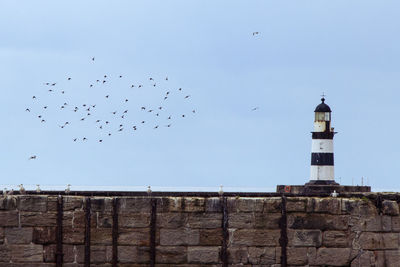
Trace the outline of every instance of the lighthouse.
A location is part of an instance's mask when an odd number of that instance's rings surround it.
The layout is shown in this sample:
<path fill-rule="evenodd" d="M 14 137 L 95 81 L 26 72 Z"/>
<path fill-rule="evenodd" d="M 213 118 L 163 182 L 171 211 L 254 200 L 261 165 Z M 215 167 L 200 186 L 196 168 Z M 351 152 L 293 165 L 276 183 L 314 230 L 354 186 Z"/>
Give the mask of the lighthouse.
<path fill-rule="evenodd" d="M 325 98 L 323 96 L 319 105 L 315 108 L 314 127 L 312 134 L 311 161 L 311 172 L 309 184 L 318 184 L 322 185 L 337 184 L 334 179 L 334 158 L 333 139 L 335 134 L 334 129 L 331 125 L 331 109 L 325 102 Z"/>

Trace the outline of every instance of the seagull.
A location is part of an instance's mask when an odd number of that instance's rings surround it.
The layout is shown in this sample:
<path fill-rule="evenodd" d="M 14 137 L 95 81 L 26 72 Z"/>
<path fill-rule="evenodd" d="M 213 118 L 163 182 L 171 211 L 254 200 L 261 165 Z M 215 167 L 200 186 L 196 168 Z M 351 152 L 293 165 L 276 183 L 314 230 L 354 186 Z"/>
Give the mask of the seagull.
<path fill-rule="evenodd" d="M 259 109 L 259 107 L 256 107 L 252 108 L 252 111 L 255 111 Z"/>
<path fill-rule="evenodd" d="M 168 81 L 168 76 L 164 79 L 167 81 Z"/>
<path fill-rule="evenodd" d="M 197 111 L 193 110 L 192 109 L 192 113 L 195 113 Z"/>
<path fill-rule="evenodd" d="M 119 132 L 123 131 L 123 128 L 121 128 L 118 130 Z"/>
<path fill-rule="evenodd" d="M 125 99 L 125 103 L 129 101 L 128 99 Z"/>
<path fill-rule="evenodd" d="M 171 116 L 169 116 L 168 119 L 169 121 L 171 118 Z"/>
<path fill-rule="evenodd" d="M 134 88 L 134 85 L 131 85 L 131 88 Z"/>
<path fill-rule="evenodd" d="M 122 113 L 126 114 L 128 111 L 129 110 L 126 110 Z"/>
<path fill-rule="evenodd" d="M 149 110 L 148 111 L 148 112 L 152 112 L 154 110 L 151 109 Z"/>
<path fill-rule="evenodd" d="M 144 121 L 140 122 L 143 124 L 146 122 Z"/>
<path fill-rule="evenodd" d="M 335 189 L 331 194 L 332 197 L 337 197 L 339 195 L 336 191 Z"/>
<path fill-rule="evenodd" d="M 62 94 L 66 93 L 64 92 L 66 91 L 61 91 Z"/>
<path fill-rule="evenodd" d="M 165 100 L 169 97 L 165 96 L 164 99 Z"/>
<path fill-rule="evenodd" d="M 106 83 L 106 80 L 103 80 L 102 84 L 103 82 L 103 84 Z"/>
<path fill-rule="evenodd" d="M 85 119 L 86 118 L 81 118 L 81 121 L 84 121 Z"/>
<path fill-rule="evenodd" d="M 81 106 L 85 107 L 88 105 L 84 104 Z"/>
<path fill-rule="evenodd" d="M 143 85 L 139 85 L 138 88 L 144 87 L 143 86 Z"/>
<path fill-rule="evenodd" d="M 99 140 L 100 144 L 103 140 L 101 139 Z"/>
<path fill-rule="evenodd" d="M 113 134 L 109 133 L 108 136 L 111 136 Z"/>
<path fill-rule="evenodd" d="M 65 189 L 65 193 L 68 194 L 71 192 L 71 188 L 70 190 L 71 184 L 67 184 L 67 188 Z"/>
<path fill-rule="evenodd" d="M 33 160 L 37 158 L 37 156 L 35 155 L 31 155 L 33 156 L 30 156 L 29 160 Z"/>
<path fill-rule="evenodd" d="M 122 115 L 121 118 L 124 119 L 124 116 L 126 115 Z"/>
<path fill-rule="evenodd" d="M 154 79 L 150 77 L 149 80 L 154 80 Z"/>
<path fill-rule="evenodd" d="M 38 118 L 42 118 L 42 116 L 40 115 L 38 115 Z"/>
<path fill-rule="evenodd" d="M 57 83 L 52 83 L 51 86 L 55 86 L 56 84 Z"/>
<path fill-rule="evenodd" d="M 28 108 L 27 107 L 25 111 L 30 112 L 30 109 Z"/>
<path fill-rule="evenodd" d="M 109 122 L 107 121 L 104 123 L 109 124 Z"/>
<path fill-rule="evenodd" d="M 46 120 L 42 119 L 41 122 L 44 123 L 45 121 Z"/>
<path fill-rule="evenodd" d="M 166 95 L 169 95 L 170 92 L 168 91 L 167 90 Z"/>
<path fill-rule="evenodd" d="M 171 124 L 167 124 L 169 125 L 166 125 L 166 127 L 171 127 Z"/>
<path fill-rule="evenodd" d="M 93 84 L 90 84 L 90 87 L 93 87 Z"/>
<path fill-rule="evenodd" d="M 122 78 L 124 76 L 120 75 L 119 78 Z"/>
<path fill-rule="evenodd" d="M 119 126 L 120 128 L 123 127 L 123 124 L 120 124 Z"/>
<path fill-rule="evenodd" d="M 182 91 L 182 88 L 177 89 L 180 91 Z"/>
<path fill-rule="evenodd" d="M 141 107 L 141 110 L 145 110 L 146 108 L 145 107 Z"/>
<path fill-rule="evenodd" d="M 148 186 L 147 189 L 147 193 L 150 195 L 152 193 L 151 186 Z"/>
<path fill-rule="evenodd" d="M 115 115 L 117 112 L 118 111 L 115 111 L 111 113 Z"/>
<path fill-rule="evenodd" d="M 133 128 L 136 132 L 137 128 L 136 125 L 135 127 L 134 125 Z"/>
<path fill-rule="evenodd" d="M 109 98 L 109 95 L 104 96 L 107 98 Z"/>
<path fill-rule="evenodd" d="M 159 128 L 159 125 L 157 125 L 153 128 L 155 129 Z"/>
<path fill-rule="evenodd" d="M 36 99 L 36 96 L 33 96 L 32 99 Z"/>
<path fill-rule="evenodd" d="M 23 184 L 20 184 L 19 187 L 20 189 L 19 190 L 20 194 L 25 194 L 26 192 L 25 187 L 24 189 Z"/>
<path fill-rule="evenodd" d="M 155 84 L 154 82 L 153 87 L 156 87 L 156 83 Z"/>
<path fill-rule="evenodd" d="M 47 106 L 42 107 L 45 109 L 46 109 L 49 107 Z"/>
<path fill-rule="evenodd" d="M 95 57 L 92 57 L 92 61 L 95 61 Z"/>
<path fill-rule="evenodd" d="M 70 76 L 68 79 L 69 80 L 71 80 Z"/>
<path fill-rule="evenodd" d="M 186 97 L 185 95 L 185 99 L 189 98 L 190 96 L 191 95 L 187 95 Z"/>
<path fill-rule="evenodd" d="M 182 116 L 183 117 L 185 117 L 184 113 Z"/>
<path fill-rule="evenodd" d="M 41 191 L 40 186 L 39 184 L 35 185 L 37 186 L 36 191 L 38 193 L 42 192 Z"/>
<path fill-rule="evenodd" d="M 98 123 L 102 120 L 96 120 L 96 123 Z"/>
<path fill-rule="evenodd" d="M 76 142 L 77 140 L 77 138 L 74 138 L 73 141 Z"/>
<path fill-rule="evenodd" d="M 87 141 L 87 138 L 85 137 L 81 140 L 86 141 Z"/>
<path fill-rule="evenodd" d="M 107 75 L 104 75 L 104 78 L 107 78 Z"/>
<path fill-rule="evenodd" d="M 162 110 L 162 107 L 161 106 L 157 109 Z"/>
<path fill-rule="evenodd" d="M 252 35 L 254 36 L 259 34 L 259 32 L 253 32 Z"/>
<path fill-rule="evenodd" d="M 222 196 L 224 192 L 223 191 L 223 187 L 221 184 L 220 188 L 219 192 L 218 192 L 220 196 Z"/>

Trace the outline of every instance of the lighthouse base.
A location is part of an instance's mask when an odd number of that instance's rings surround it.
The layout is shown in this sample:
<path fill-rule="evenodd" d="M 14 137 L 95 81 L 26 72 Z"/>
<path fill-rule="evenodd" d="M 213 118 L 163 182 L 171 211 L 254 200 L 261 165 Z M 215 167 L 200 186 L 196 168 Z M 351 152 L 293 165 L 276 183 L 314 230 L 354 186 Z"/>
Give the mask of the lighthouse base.
<path fill-rule="evenodd" d="M 333 181 L 330 184 L 326 183 L 320 183 L 321 181 L 318 181 L 318 183 L 314 183 L 311 182 L 304 185 L 277 185 L 277 192 L 290 195 L 309 195 L 324 196 L 328 196 L 335 192 L 340 194 L 349 193 L 362 193 L 371 192 L 371 186 L 351 186 L 341 185 Z"/>
<path fill-rule="evenodd" d="M 337 183 L 333 180 L 310 180 L 309 182 L 305 184 L 305 186 L 320 185 L 339 185 L 339 183 Z"/>

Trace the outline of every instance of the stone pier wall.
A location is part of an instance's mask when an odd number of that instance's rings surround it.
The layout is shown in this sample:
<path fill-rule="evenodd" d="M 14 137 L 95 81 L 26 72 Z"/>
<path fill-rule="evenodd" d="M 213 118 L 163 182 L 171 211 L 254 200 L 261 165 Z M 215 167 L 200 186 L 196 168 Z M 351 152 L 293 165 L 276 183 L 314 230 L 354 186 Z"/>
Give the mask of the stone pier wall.
<path fill-rule="evenodd" d="M 189 267 L 212 266 L 350 266 L 358 267 L 379 266 L 400 266 L 400 255 L 399 240 L 400 232 L 399 195 L 379 195 L 371 193 L 356 197 L 270 197 L 243 197 L 239 196 L 221 197 L 157 197 L 137 196 L 123 197 L 28 195 L 13 195 L 0 198 L 0 267 L 27 266 L 37 267 L 46 266 L 121 266 L 130 267 L 153 266 L 185 266 Z"/>

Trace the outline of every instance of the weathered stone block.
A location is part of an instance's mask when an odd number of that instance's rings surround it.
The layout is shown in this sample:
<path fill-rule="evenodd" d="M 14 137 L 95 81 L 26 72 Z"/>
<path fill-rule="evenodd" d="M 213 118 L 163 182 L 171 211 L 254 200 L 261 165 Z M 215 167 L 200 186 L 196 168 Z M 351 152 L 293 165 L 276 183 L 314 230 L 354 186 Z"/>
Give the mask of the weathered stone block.
<path fill-rule="evenodd" d="M 106 245 L 112 245 L 112 229 L 110 228 L 91 228 L 91 233 L 90 240 L 91 244 Z"/>
<path fill-rule="evenodd" d="M 183 197 L 184 203 L 184 212 L 204 212 L 205 210 L 205 199 L 200 197 L 185 197 L 184 199 Z"/>
<path fill-rule="evenodd" d="M 222 212 L 222 203 L 221 198 L 217 197 L 212 197 L 210 198 L 206 198 L 205 203 L 205 211 L 208 212 Z"/>
<path fill-rule="evenodd" d="M 191 245 L 198 245 L 200 240 L 200 235 L 199 230 L 197 230 L 181 228 L 182 229 L 161 229 L 160 232 L 160 244 L 164 246 L 170 246 Z"/>
<path fill-rule="evenodd" d="M 97 227 L 102 228 L 112 228 L 113 220 L 112 214 L 104 213 L 97 212 L 97 219 L 96 223 Z"/>
<path fill-rule="evenodd" d="M 218 246 L 222 245 L 222 240 L 223 238 L 222 233 L 222 229 L 220 228 L 216 229 L 200 229 L 199 232 L 200 237 L 199 238 L 199 245 L 204 246 Z"/>
<path fill-rule="evenodd" d="M 150 214 L 148 213 L 134 213 L 130 214 L 126 214 L 120 215 L 118 217 L 118 223 L 119 227 L 124 228 L 142 228 L 149 227 L 150 225 Z M 157 218 L 157 224 L 158 222 L 158 218 Z"/>
<path fill-rule="evenodd" d="M 228 213 L 237 212 L 263 212 L 264 204 L 264 198 L 233 198 L 231 197 L 227 199 L 227 201 Z"/>
<path fill-rule="evenodd" d="M 322 243 L 322 234 L 320 230 L 289 230 L 288 232 L 288 236 L 289 246 L 298 247 L 320 247 Z"/>
<path fill-rule="evenodd" d="M 288 247 L 287 250 L 287 264 L 290 265 L 306 265 L 308 262 L 308 258 L 307 251 L 308 253 L 308 248 L 302 248 Z"/>
<path fill-rule="evenodd" d="M 248 259 L 249 263 L 254 264 L 275 264 L 276 262 L 276 248 L 268 247 L 249 247 L 248 250 Z"/>
<path fill-rule="evenodd" d="M 0 262 L 5 262 L 9 263 L 11 259 L 11 254 L 10 247 L 5 245 L 0 245 Z"/>
<path fill-rule="evenodd" d="M 119 214 L 126 213 L 150 213 L 151 211 L 151 198 L 147 197 L 138 197 L 134 198 L 119 198 L 119 202 L 118 211 Z"/>
<path fill-rule="evenodd" d="M 63 243 L 70 244 L 83 244 L 84 242 L 85 228 L 77 228 L 67 227 L 63 227 Z"/>
<path fill-rule="evenodd" d="M 390 216 L 385 215 L 385 216 L 376 215 L 374 216 L 351 216 L 350 219 L 349 225 L 351 226 L 351 230 L 354 231 L 367 231 L 376 232 L 387 231 L 391 231 L 392 227 L 391 225 L 392 221 L 392 217 Z"/>
<path fill-rule="evenodd" d="M 242 229 L 238 230 L 229 230 L 229 238 L 230 242 L 236 246 L 242 246 L 240 245 L 249 246 L 264 246 L 268 247 L 273 246 L 279 246 L 280 230 L 270 230 L 248 229 Z"/>
<path fill-rule="evenodd" d="M 5 228 L 5 237 L 7 241 L 8 244 L 28 244 L 32 242 L 33 230 L 34 229 L 29 227 L 26 227 L 22 228 Z"/>
<path fill-rule="evenodd" d="M 150 250 L 148 247 L 128 246 L 118 246 L 118 258 L 120 263 L 148 263 L 150 260 Z"/>
<path fill-rule="evenodd" d="M 14 196 L 5 196 L 7 197 L 2 196 L 1 198 L 0 196 L 0 210 L 15 210 L 17 207 L 17 198 Z"/>
<path fill-rule="evenodd" d="M 112 258 L 112 247 L 110 246 L 91 246 L 90 249 L 90 262 L 92 263 L 103 264 L 111 262 Z"/>
<path fill-rule="evenodd" d="M 156 249 L 156 262 L 158 263 L 162 263 L 177 264 L 186 263 L 187 259 L 187 247 L 183 246 L 157 246 Z"/>
<path fill-rule="evenodd" d="M 48 244 L 55 243 L 56 241 L 56 227 L 37 227 L 33 228 L 33 243 L 40 244 Z"/>
<path fill-rule="evenodd" d="M 77 258 L 77 251 L 76 247 L 72 245 L 68 245 L 64 244 L 63 247 L 63 262 L 66 263 L 70 263 L 74 262 Z M 51 262 L 56 262 L 56 254 L 57 250 L 56 248 L 56 244 L 52 244 L 48 245 L 44 245 L 43 248 L 43 252 L 44 262 L 50 263 Z M 83 245 L 82 248 L 82 258 L 84 253 L 83 249 Z M 83 257 L 82 260 L 83 262 Z"/>
<path fill-rule="evenodd" d="M 383 266 L 381 265 L 375 265 L 375 256 L 373 251 L 363 251 L 358 255 L 357 255 L 355 259 L 351 261 L 351 267 L 360 267 L 358 266 L 366 267 L 379 266 Z"/>
<path fill-rule="evenodd" d="M 400 262 L 400 252 L 399 250 L 395 250 L 391 251 L 392 250 L 386 250 L 384 253 L 385 261 L 386 265 L 384 266 L 389 267 L 398 267 Z"/>
<path fill-rule="evenodd" d="M 31 263 L 38 262 L 43 262 L 43 246 L 41 245 L 32 244 L 28 245 L 12 245 L 10 246 L 11 256 L 11 260 L 16 263 L 21 262 Z"/>
<path fill-rule="evenodd" d="M 391 219 L 392 231 L 396 232 L 400 232 L 400 216 L 393 216 L 395 217 L 391 217 Z"/>
<path fill-rule="evenodd" d="M 107 197 L 94 197 L 96 198 L 91 198 L 91 211 L 93 212 L 112 213 L 113 211 L 113 198 Z"/>
<path fill-rule="evenodd" d="M 21 212 L 20 214 L 21 226 L 56 226 L 57 221 L 57 214 L 48 212 L 44 213 L 40 212 Z"/>
<path fill-rule="evenodd" d="M 399 215 L 399 206 L 397 202 L 395 201 L 384 200 L 382 203 L 383 208 L 382 210 L 383 214 L 388 215 L 395 216 Z"/>
<path fill-rule="evenodd" d="M 83 209 L 83 202 L 84 198 L 77 196 L 64 196 L 63 199 L 63 210 L 66 211 L 71 211 L 79 209 Z"/>
<path fill-rule="evenodd" d="M 318 198 L 312 197 L 314 198 L 308 198 L 307 201 L 307 206 L 306 208 L 307 212 L 323 213 L 336 214 L 340 214 L 341 212 L 341 199 L 339 198 Z"/>
<path fill-rule="evenodd" d="M 167 228 L 174 229 L 184 227 L 186 227 L 188 223 L 188 218 L 189 214 L 188 213 L 176 212 L 172 212 L 168 213 L 165 213 L 157 214 L 157 226 L 163 228 Z"/>
<path fill-rule="evenodd" d="M 125 245 L 144 246 L 149 246 L 150 238 L 150 230 L 146 228 L 120 228 L 119 231 L 118 243 L 121 245 Z"/>
<path fill-rule="evenodd" d="M 222 226 L 222 214 L 218 213 L 190 213 L 188 219 L 187 224 L 186 226 L 190 228 L 196 228 L 209 229 L 218 228 Z"/>
<path fill-rule="evenodd" d="M 382 233 L 366 232 L 362 232 L 359 238 L 359 245 L 360 243 L 362 249 L 376 250 L 383 249 L 398 249 L 399 247 L 399 234 L 397 233 Z"/>
<path fill-rule="evenodd" d="M 188 255 L 188 263 L 200 263 L 204 264 L 217 263 L 219 262 L 219 254 L 220 248 L 218 247 L 213 247 L 209 246 L 207 247 L 188 247 L 187 253 Z"/>
<path fill-rule="evenodd" d="M 307 200 L 306 198 L 290 197 L 291 198 L 287 198 L 286 207 L 286 211 L 289 212 L 304 212 L 306 209 L 306 204 Z"/>
<path fill-rule="evenodd" d="M 16 211 L 1 211 L 0 214 L 0 227 L 18 227 L 19 225 L 19 213 Z"/>
<path fill-rule="evenodd" d="M 319 229 L 324 231 L 327 230 L 347 230 L 349 226 L 349 222 L 350 218 L 349 215 L 340 215 L 320 214 L 310 213 L 306 214 L 300 213 L 292 213 L 287 215 L 287 220 L 288 228 L 295 229 Z"/>
<path fill-rule="evenodd" d="M 277 213 L 231 213 L 228 218 L 230 228 L 247 229 L 253 228 L 266 229 L 279 229 L 279 222 L 281 218 L 281 214 Z"/>
<path fill-rule="evenodd" d="M 351 257 L 351 248 L 319 248 L 317 251 L 316 256 L 315 258 L 311 258 L 309 263 L 310 265 L 327 266 L 349 266 Z"/>
<path fill-rule="evenodd" d="M 249 259 L 248 260 L 249 255 L 248 248 L 246 247 L 233 247 L 229 246 L 227 250 L 228 258 L 228 263 L 231 264 L 240 264 L 242 265 L 248 263 Z M 233 265 L 228 265 L 231 266 L 235 266 Z"/>
<path fill-rule="evenodd" d="M 46 212 L 47 210 L 47 196 L 43 196 L 25 195 L 21 195 L 23 196 L 19 196 L 17 201 L 18 205 L 18 209 L 21 211 L 40 212 Z"/>
<path fill-rule="evenodd" d="M 351 233 L 343 231 L 325 231 L 323 234 L 323 246 L 328 247 L 339 247 L 337 248 L 344 247 L 350 247 L 353 239 L 354 239 L 355 235 L 354 233 Z"/>

